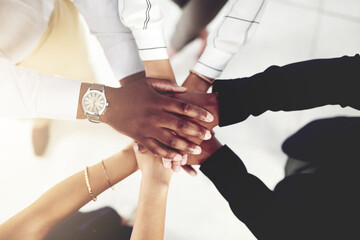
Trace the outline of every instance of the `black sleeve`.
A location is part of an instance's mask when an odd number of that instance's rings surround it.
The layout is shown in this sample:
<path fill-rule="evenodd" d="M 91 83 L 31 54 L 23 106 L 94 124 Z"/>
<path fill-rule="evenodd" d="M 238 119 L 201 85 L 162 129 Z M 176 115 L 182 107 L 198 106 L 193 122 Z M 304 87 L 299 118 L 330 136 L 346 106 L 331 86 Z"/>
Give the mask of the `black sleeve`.
<path fill-rule="evenodd" d="M 256 177 L 248 173 L 245 166 L 238 156 L 234 153 L 225 145 L 214 153 L 212 156 L 203 163 L 200 169 L 215 185 L 224 198 L 228 201 L 231 209 L 238 219 L 242 221 L 259 240 L 277 240 L 314 239 L 308 236 L 309 233 L 313 233 L 311 226 L 306 226 L 307 221 L 295 213 L 278 199 L 275 193 L 268 188 L 263 182 Z"/>
<path fill-rule="evenodd" d="M 359 88 L 360 90 L 360 57 L 358 54 L 353 57 L 344 56 L 340 58 L 312 60 L 290 64 L 282 67 L 276 66 L 269 67 L 266 71 L 247 78 L 228 80 L 217 80 L 214 84 L 213 91 L 218 93 L 220 116 L 220 126 L 224 126 L 243 121 L 251 115 L 257 116 L 269 110 L 274 111 L 288 111 L 308 109 L 331 104 L 338 104 L 344 107 L 349 106 L 360 110 Z"/>

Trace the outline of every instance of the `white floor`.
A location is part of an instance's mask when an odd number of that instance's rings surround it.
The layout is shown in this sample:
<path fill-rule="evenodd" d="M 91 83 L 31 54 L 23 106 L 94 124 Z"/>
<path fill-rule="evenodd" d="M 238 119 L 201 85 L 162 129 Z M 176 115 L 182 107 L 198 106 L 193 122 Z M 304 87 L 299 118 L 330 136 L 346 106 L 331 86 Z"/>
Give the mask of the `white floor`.
<path fill-rule="evenodd" d="M 333 57 L 357 54 L 360 49 L 360 0 L 270 0 L 258 30 L 252 39 L 230 63 L 222 77 L 230 78 L 250 76 L 274 64 L 280 65 L 313 58 Z M 72 122 L 54 121 L 51 126 L 51 138 L 46 154 L 42 157 L 35 157 L 32 151 L 31 140 L 31 132 L 32 122 L 28 120 L 12 120 L 0 119 L 0 223 L 28 205 L 54 184 L 89 165 L 115 153 L 125 146 L 131 140 L 117 133 L 104 124 L 96 125 L 83 121 Z M 174 240 L 203 239 L 209 240 L 230 239 L 255 239 L 246 227 L 234 217 L 227 203 L 208 179 L 199 172 L 199 176 L 193 178 L 182 172 L 173 177 L 171 189 L 169 193 L 166 226 L 166 239 Z M 283 176 L 283 168 L 286 157 L 281 151 L 280 145 L 289 135 L 308 122 L 316 118 L 343 115 L 360 115 L 350 108 L 342 109 L 335 105 L 306 111 L 289 113 L 279 112 L 269 112 L 257 118 L 250 118 L 245 122 L 229 127 L 216 129 L 217 136 L 236 151 L 243 160 L 249 171 L 261 179 L 272 189 Z M 136 207 L 140 178 L 140 174 L 136 173 L 116 186 L 116 191 L 108 191 L 99 197 L 97 202 L 86 205 L 82 210 L 89 210 L 109 205 L 118 210 L 120 214 L 126 217 L 130 216 Z M 188 69 L 193 66 L 199 43 L 195 41 L 171 61 L 180 84 L 186 76 Z M 93 54 L 92 59 L 96 67 L 101 82 L 116 86 L 115 80 L 95 39 L 90 36 L 90 44 Z M 180 11 L 166 0 L 162 0 L 165 11 L 166 33 L 169 37 Z"/>

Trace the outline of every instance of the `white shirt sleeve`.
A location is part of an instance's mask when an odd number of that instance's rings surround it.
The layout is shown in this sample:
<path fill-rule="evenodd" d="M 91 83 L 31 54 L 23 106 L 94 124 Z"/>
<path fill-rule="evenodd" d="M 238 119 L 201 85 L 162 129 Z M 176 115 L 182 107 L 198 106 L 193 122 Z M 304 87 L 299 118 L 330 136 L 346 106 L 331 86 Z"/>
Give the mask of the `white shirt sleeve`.
<path fill-rule="evenodd" d="M 194 70 L 208 77 L 213 78 L 219 77 L 227 64 L 234 54 L 238 52 L 241 47 L 246 43 L 249 38 L 254 32 L 257 26 L 264 10 L 266 4 L 266 0 L 231 0 L 229 3 L 223 17 L 216 27 L 212 31 L 207 40 L 207 46 L 194 68 Z"/>
<path fill-rule="evenodd" d="M 119 80 L 130 75 L 144 70 L 143 64 L 139 56 L 136 43 L 130 29 L 121 22 L 118 10 L 118 0 L 75 0 L 74 2 L 88 25 L 92 34 L 96 36 L 102 47 L 117 80 Z"/>
<path fill-rule="evenodd" d="M 126 26 L 130 28 L 136 41 L 140 57 L 143 61 L 152 60 L 167 59 L 168 55 L 162 27 L 162 16 L 158 0 L 119 0 L 119 12 L 121 20 Z"/>
<path fill-rule="evenodd" d="M 42 75 L 32 70 L 19 67 L 15 65 L 7 59 L 0 58 L 0 90 L 1 88 L 0 100 L 2 108 L 0 112 L 0 117 L 11 118 L 46 118 L 53 119 L 72 120 L 76 119 L 79 95 L 81 82 L 73 80 L 50 76 Z"/>

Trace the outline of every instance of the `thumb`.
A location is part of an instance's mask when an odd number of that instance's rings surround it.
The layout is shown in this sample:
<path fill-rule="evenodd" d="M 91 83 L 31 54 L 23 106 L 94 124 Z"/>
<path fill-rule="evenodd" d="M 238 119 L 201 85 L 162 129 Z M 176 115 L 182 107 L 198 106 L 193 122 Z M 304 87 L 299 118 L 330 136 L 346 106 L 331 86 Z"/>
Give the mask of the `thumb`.
<path fill-rule="evenodd" d="M 176 83 L 176 82 L 166 79 L 147 79 L 147 84 L 148 84 L 153 88 L 158 91 L 169 92 L 176 92 L 180 93 L 185 92 L 188 90 L 184 87 L 178 86 Z"/>

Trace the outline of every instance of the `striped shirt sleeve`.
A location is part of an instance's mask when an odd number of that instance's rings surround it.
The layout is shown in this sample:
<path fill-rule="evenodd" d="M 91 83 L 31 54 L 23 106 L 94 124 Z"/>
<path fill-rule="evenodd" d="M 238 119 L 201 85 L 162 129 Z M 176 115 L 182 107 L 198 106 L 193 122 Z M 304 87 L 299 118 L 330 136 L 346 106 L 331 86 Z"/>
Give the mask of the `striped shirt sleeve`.
<path fill-rule="evenodd" d="M 168 57 L 162 26 L 162 15 L 160 9 L 159 2 L 156 0 L 119 0 L 119 12 L 120 18 L 124 25 L 131 29 L 133 35 L 135 39 L 138 49 L 140 57 L 143 61 L 165 59 L 169 58 Z"/>
<path fill-rule="evenodd" d="M 228 3 L 227 8 L 221 20 L 213 30 L 208 38 L 208 44 L 196 65 L 195 65 L 194 70 L 210 78 L 218 78 L 227 64 L 234 54 L 238 52 L 240 49 L 248 40 L 258 26 L 266 4 L 266 0 L 233 0 Z"/>
<path fill-rule="evenodd" d="M 87 23 L 91 32 L 98 40 L 104 51 L 104 53 L 114 73 L 116 79 L 119 80 L 133 74 L 144 70 L 143 63 L 139 57 L 137 47 L 134 38 L 130 29 L 121 22 L 118 11 L 118 0 L 107 0 L 109 1 L 101 0 L 74 0 L 74 2 Z"/>

